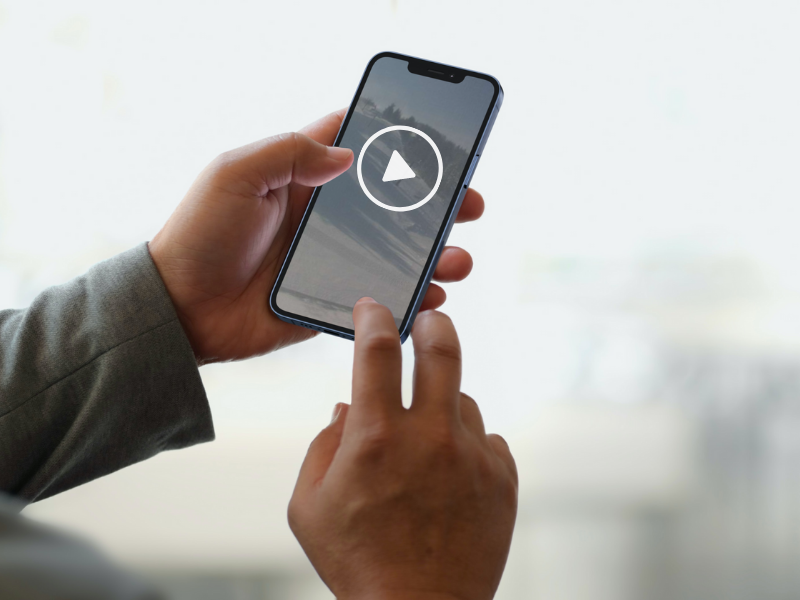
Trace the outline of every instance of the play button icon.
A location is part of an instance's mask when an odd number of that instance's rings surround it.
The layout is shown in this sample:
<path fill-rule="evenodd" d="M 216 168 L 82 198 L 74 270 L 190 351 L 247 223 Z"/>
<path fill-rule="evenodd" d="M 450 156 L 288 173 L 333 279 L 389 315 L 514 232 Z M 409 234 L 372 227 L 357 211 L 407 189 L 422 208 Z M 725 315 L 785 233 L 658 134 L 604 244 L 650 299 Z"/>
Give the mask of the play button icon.
<path fill-rule="evenodd" d="M 416 177 L 415 173 L 397 151 L 395 150 L 392 154 L 382 179 L 383 182 L 393 181 L 407 179 Z"/>
<path fill-rule="evenodd" d="M 395 212 L 405 212 L 414 210 L 424 205 L 434 197 L 442 181 L 443 175 L 443 163 L 441 153 L 431 137 L 417 128 L 401 125 L 385 127 L 369 137 L 360 152 L 357 163 L 357 176 L 362 189 L 369 200 L 375 204 L 387 210 Z M 362 171 L 363 162 L 368 149 L 378 137 L 391 132 L 407 132 L 420 137 L 432 148 L 437 164 L 437 174 L 435 183 L 425 197 L 409 205 L 401 206 L 389 204 L 380 200 L 373 195 L 366 185 Z M 385 169 L 382 179 L 383 183 L 415 179 L 425 185 L 425 176 L 423 172 L 422 181 L 397 150 L 393 150 Z M 412 157 L 412 164 L 420 159 Z M 419 198 L 420 193 L 413 199 Z M 406 184 L 393 184 L 402 186 Z M 413 198 L 413 194 L 408 194 Z"/>

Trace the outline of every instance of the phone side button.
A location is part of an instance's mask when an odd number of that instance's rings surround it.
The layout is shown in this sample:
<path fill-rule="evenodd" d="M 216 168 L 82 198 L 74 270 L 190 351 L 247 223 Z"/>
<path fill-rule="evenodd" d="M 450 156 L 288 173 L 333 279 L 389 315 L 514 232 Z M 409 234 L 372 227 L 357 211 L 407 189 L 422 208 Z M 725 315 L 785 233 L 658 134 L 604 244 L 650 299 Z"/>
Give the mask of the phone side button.
<path fill-rule="evenodd" d="M 464 181 L 464 186 L 465 188 L 469 187 L 470 183 L 478 162 L 480 155 L 477 153 L 473 160 L 466 177 Z"/>

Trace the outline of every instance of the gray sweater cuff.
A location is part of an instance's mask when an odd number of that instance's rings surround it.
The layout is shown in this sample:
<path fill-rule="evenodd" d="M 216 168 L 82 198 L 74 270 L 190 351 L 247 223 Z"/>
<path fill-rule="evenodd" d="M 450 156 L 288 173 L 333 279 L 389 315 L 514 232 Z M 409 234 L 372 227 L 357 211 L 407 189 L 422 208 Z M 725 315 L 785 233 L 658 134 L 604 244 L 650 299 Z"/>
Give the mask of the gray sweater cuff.
<path fill-rule="evenodd" d="M 0 489 L 28 500 L 43 499 L 164 451 L 214 439 L 210 410 L 192 350 L 167 292 L 148 251 L 146 243 L 93 267 L 83 276 L 42 293 L 27 310 L 0 312 Z"/>

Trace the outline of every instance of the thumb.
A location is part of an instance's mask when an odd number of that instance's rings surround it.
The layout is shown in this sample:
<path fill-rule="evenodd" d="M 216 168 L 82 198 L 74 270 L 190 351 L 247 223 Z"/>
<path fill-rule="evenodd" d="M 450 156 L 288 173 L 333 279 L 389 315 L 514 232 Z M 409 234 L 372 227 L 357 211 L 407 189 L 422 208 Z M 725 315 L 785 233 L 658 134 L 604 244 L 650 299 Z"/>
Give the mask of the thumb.
<path fill-rule="evenodd" d="M 225 153 L 220 157 L 218 175 L 222 176 L 228 183 L 241 188 L 242 193 L 264 196 L 270 191 L 287 185 L 292 182 L 311 187 L 322 185 L 347 170 L 353 162 L 353 151 L 347 148 L 325 146 L 300 133 L 287 133 L 262 140 Z"/>
<path fill-rule="evenodd" d="M 321 431 L 311 444 L 300 470 L 294 494 L 302 496 L 312 491 L 324 477 L 328 470 L 339 447 L 349 407 L 349 404 L 337 403 L 331 424 Z"/>

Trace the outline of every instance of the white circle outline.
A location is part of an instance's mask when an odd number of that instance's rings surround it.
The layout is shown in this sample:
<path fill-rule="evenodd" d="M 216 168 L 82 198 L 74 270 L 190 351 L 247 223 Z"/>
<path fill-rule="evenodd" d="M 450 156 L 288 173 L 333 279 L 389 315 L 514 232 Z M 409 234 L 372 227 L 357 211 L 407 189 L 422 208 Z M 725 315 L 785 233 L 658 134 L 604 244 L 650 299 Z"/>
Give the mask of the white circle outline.
<path fill-rule="evenodd" d="M 443 162 L 439 149 L 431 138 L 423 132 L 415 128 L 408 126 L 399 125 L 397 126 L 391 126 L 378 131 L 369 138 L 362 148 L 357 163 L 357 175 L 361 186 L 366 195 L 372 202 L 385 209 L 396 212 L 404 212 L 413 210 L 422 206 L 432 199 L 437 191 L 443 177 Z M 424 198 L 415 204 L 404 207 L 397 207 L 388 205 L 381 202 L 372 195 L 367 188 L 364 182 L 362 174 L 362 164 L 365 151 L 379 136 L 393 131 L 408 131 L 417 134 L 427 141 L 434 151 L 436 155 L 438 163 L 438 174 L 436 182 L 430 193 Z"/>

